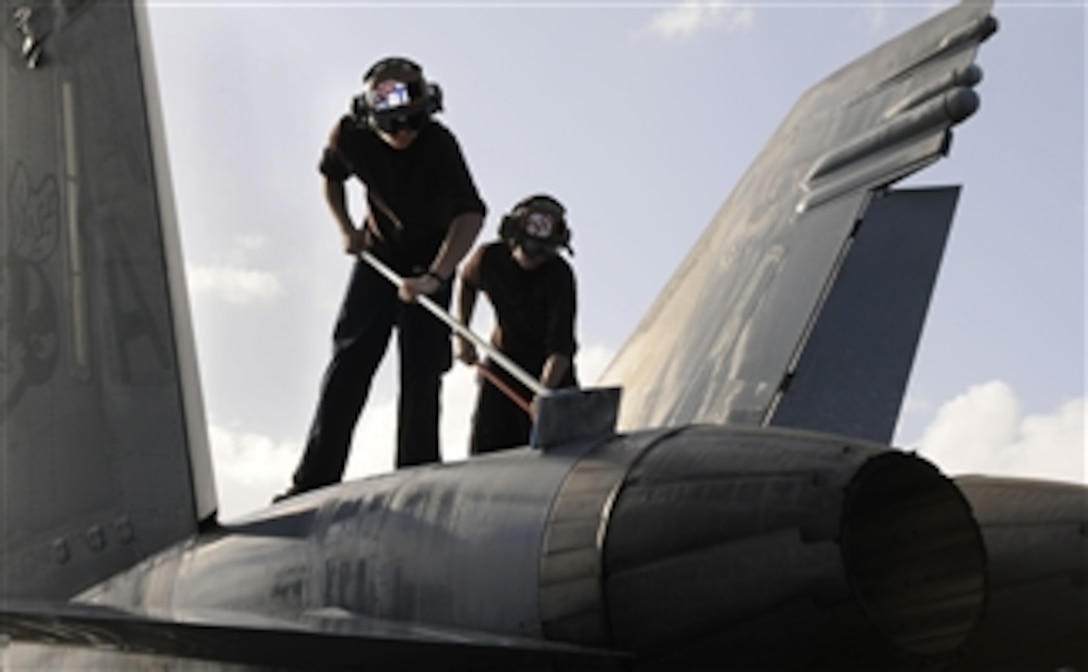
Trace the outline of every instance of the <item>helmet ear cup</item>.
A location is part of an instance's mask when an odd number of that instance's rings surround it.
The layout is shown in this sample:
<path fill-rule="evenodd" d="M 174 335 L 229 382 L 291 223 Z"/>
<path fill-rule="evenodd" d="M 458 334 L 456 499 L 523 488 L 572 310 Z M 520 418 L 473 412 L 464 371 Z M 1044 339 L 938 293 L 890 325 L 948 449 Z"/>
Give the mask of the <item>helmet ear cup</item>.
<path fill-rule="evenodd" d="M 503 240 L 511 244 L 516 242 L 520 232 L 520 217 L 514 213 L 508 213 L 503 215 L 499 227 L 499 237 Z"/>
<path fill-rule="evenodd" d="M 427 114 L 433 114 L 444 110 L 443 103 L 443 93 L 441 87 L 436 83 L 428 83 L 426 88 L 427 92 Z"/>
<path fill-rule="evenodd" d="M 366 100 L 365 94 L 360 94 L 352 97 L 350 108 L 350 115 L 357 126 L 363 127 L 368 124 L 369 110 Z"/>
<path fill-rule="evenodd" d="M 560 231 L 557 235 L 557 241 L 560 247 L 562 247 L 574 254 L 570 246 L 571 232 L 566 223 L 565 218 L 561 218 L 559 223 Z"/>

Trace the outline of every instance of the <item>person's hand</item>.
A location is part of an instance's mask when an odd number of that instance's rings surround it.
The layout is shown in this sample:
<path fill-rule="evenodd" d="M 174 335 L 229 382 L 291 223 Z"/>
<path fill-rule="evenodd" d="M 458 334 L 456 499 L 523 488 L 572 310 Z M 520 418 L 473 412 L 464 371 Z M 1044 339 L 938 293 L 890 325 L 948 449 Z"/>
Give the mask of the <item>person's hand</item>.
<path fill-rule="evenodd" d="M 351 227 L 350 231 L 343 232 L 343 246 L 346 254 L 356 256 L 367 249 L 367 238 L 363 229 Z"/>
<path fill-rule="evenodd" d="M 467 365 L 472 366 L 478 362 L 478 355 L 475 347 L 473 343 L 464 337 L 458 336 L 455 342 L 455 355 L 457 359 Z"/>
<path fill-rule="evenodd" d="M 415 277 L 404 278 L 398 290 L 398 296 L 403 302 L 410 303 L 415 302 L 417 298 L 422 295 L 430 295 L 440 290 L 443 284 L 439 279 L 432 274 L 426 274 Z"/>

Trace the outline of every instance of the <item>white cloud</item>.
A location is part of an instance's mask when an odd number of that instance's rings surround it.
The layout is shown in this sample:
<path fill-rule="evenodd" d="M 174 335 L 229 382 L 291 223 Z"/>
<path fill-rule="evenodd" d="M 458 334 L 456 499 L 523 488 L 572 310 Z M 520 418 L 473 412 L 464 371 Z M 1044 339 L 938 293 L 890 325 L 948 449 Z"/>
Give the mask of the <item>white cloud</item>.
<path fill-rule="evenodd" d="M 616 353 L 615 349 L 607 346 L 599 345 L 591 345 L 581 349 L 576 358 L 580 382 L 583 387 L 594 386 Z"/>
<path fill-rule="evenodd" d="M 256 301 L 270 301 L 278 296 L 281 291 L 280 281 L 274 274 L 266 272 L 234 267 L 218 266 L 197 266 L 191 265 L 186 268 L 190 292 L 195 296 L 210 295 L 220 300 L 236 304 L 244 304 Z"/>
<path fill-rule="evenodd" d="M 1088 481 L 1086 473 L 1085 419 L 1086 403 L 1083 397 L 1066 402 L 1050 413 L 1023 416 L 1019 401 L 1011 388 L 1003 381 L 991 381 L 974 387 L 941 406 L 933 423 L 924 431 L 917 450 L 950 474 L 976 473 L 1082 482 Z"/>
<path fill-rule="evenodd" d="M 729 0 L 686 0 L 680 4 L 657 13 L 652 18 L 647 30 L 667 40 L 688 38 L 702 30 L 723 26 L 728 31 L 737 31 L 750 30 L 754 24 L 754 10 L 751 5 L 740 4 Z"/>
<path fill-rule="evenodd" d="M 213 458 L 219 504 L 220 518 L 228 520 L 248 512 L 268 506 L 274 494 L 286 488 L 301 451 L 300 447 L 292 443 L 277 443 L 265 436 L 246 432 L 236 432 L 213 424 L 209 429 L 209 437 Z"/>

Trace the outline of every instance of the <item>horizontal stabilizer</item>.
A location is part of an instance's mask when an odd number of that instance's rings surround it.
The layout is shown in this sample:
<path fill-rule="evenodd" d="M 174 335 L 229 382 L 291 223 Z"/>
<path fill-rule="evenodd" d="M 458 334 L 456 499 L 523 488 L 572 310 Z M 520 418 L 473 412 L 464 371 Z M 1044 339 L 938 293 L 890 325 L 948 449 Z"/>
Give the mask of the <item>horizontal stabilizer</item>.
<path fill-rule="evenodd" d="M 0 603 L 0 633 L 17 642 L 44 643 L 252 665 L 282 668 L 311 668 L 319 661 L 322 670 L 364 666 L 386 672 L 428 670 L 509 670 L 549 664 L 576 665 L 578 669 L 607 669 L 623 654 L 538 640 L 369 619 L 335 608 L 305 614 L 297 621 L 217 610 L 148 615 L 88 604 L 11 601 Z"/>

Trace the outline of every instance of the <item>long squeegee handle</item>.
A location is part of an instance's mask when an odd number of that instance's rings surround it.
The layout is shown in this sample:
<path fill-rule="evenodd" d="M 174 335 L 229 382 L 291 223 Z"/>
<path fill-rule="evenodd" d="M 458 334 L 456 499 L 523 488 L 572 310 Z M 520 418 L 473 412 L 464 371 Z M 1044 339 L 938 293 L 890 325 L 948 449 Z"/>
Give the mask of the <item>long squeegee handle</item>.
<path fill-rule="evenodd" d="M 531 404 L 509 385 L 496 373 L 491 370 L 483 363 L 477 362 L 475 365 L 479 373 L 488 381 L 507 396 L 507 397 L 533 419 L 535 415 Z"/>
<path fill-rule="evenodd" d="M 453 318 L 449 313 L 427 296 L 421 295 L 416 298 L 420 304 L 461 336 L 466 338 L 479 348 L 485 352 L 515 378 L 539 397 L 549 396 L 550 391 L 527 372 L 459 321 Z M 398 287 L 402 284 L 402 278 L 368 251 L 362 251 L 359 256 L 368 264 Z"/>

